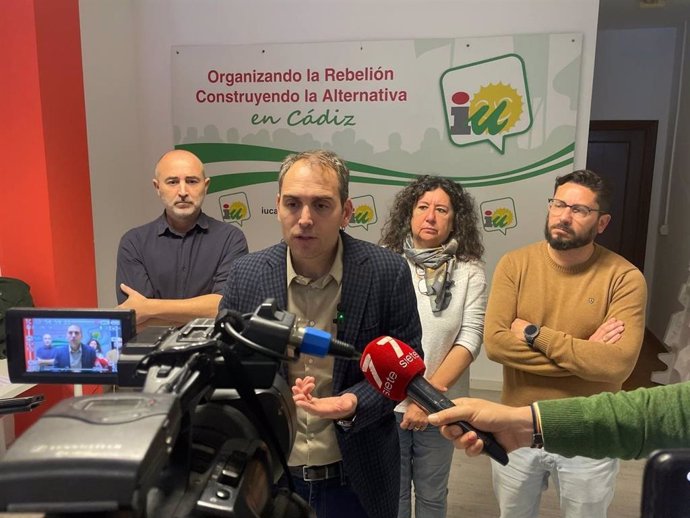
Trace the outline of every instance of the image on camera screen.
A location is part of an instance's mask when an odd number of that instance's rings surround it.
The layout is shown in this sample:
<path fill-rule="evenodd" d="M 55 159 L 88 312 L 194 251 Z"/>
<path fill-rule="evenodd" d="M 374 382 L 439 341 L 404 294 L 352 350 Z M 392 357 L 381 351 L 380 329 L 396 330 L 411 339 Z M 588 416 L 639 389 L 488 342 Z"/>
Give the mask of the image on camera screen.
<path fill-rule="evenodd" d="M 37 318 L 22 318 L 25 366 L 26 372 L 69 372 L 92 373 L 110 373 L 117 372 L 117 362 L 123 341 L 121 320 L 106 318 L 84 318 L 38 317 Z"/>

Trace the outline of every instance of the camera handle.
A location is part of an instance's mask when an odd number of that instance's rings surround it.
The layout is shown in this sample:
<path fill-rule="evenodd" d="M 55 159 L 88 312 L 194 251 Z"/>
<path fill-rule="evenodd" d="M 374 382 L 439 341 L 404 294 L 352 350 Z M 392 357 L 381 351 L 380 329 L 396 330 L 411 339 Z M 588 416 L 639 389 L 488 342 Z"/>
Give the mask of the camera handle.
<path fill-rule="evenodd" d="M 149 365 L 143 392 L 159 392 L 177 393 L 183 412 L 190 412 L 213 389 L 212 378 L 217 375 L 211 356 L 202 353 L 200 349 L 189 356 L 182 366 L 175 366 L 175 358 L 180 356 L 174 353 L 164 356 L 172 365 L 166 363 L 154 365 Z M 247 404 L 247 411 L 252 414 L 259 432 L 274 451 L 285 474 L 290 474 L 285 453 L 259 401 L 250 378 L 236 350 L 235 345 L 231 345 L 217 334 L 213 337 L 217 348 L 223 358 L 228 378 L 234 381 L 238 394 Z M 220 328 L 221 332 L 230 334 L 226 327 L 241 327 L 241 322 L 222 322 Z M 290 493 L 296 493 L 293 480 L 290 476 L 286 476 Z M 179 353 L 184 357 L 184 350 Z M 159 357 L 158 361 L 166 361 Z"/>
<path fill-rule="evenodd" d="M 212 382 L 214 371 L 213 357 L 202 352 L 195 352 L 190 355 L 181 366 L 176 366 L 176 357 L 171 355 L 165 358 L 170 359 L 170 363 L 160 363 L 148 366 L 146 377 L 142 393 L 167 393 L 176 394 L 183 412 L 191 412 L 206 395 L 213 390 Z"/>
<path fill-rule="evenodd" d="M 12 398 L 0 399 L 0 415 L 22 412 L 31 411 L 42 403 L 44 399 L 44 395 L 40 394 L 38 395 Z"/>
<path fill-rule="evenodd" d="M 260 434 L 264 434 L 269 446 L 273 448 L 284 471 L 288 484 L 289 489 L 291 493 L 296 493 L 296 489 L 293 481 L 289 474 L 289 470 L 285 453 L 282 448 L 279 441 L 264 412 L 241 360 L 233 347 L 222 342 L 220 344 L 220 351 L 225 363 L 225 367 L 231 379 L 235 380 L 236 384 L 236 389 L 241 398 L 247 402 L 247 408 L 254 416 Z"/>

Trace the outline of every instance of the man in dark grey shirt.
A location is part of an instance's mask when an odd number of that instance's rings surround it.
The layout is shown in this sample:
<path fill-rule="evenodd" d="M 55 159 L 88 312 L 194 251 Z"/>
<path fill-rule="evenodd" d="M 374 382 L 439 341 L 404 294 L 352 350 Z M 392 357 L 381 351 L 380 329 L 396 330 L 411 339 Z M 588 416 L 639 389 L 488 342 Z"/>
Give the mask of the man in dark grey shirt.
<path fill-rule="evenodd" d="M 248 253 L 246 238 L 240 229 L 212 218 L 202 212 L 201 208 L 210 180 L 205 176 L 203 164 L 193 153 L 183 150 L 175 150 L 164 154 L 156 166 L 153 184 L 165 208 L 162 216 L 147 224 L 130 230 L 121 238 L 117 259 L 116 287 L 119 307 L 136 309 L 138 326 L 160 324 L 183 324 L 196 317 L 215 317 L 230 265 L 234 259 Z"/>

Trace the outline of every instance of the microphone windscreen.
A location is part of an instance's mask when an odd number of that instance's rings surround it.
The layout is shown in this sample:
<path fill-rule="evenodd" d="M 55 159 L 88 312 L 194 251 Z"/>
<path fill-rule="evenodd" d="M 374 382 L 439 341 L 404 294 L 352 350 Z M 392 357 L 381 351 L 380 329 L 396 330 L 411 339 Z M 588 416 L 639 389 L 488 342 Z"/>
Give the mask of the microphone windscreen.
<path fill-rule="evenodd" d="M 383 336 L 371 341 L 364 349 L 360 363 L 360 367 L 369 383 L 383 395 L 396 401 L 401 401 L 405 399 L 408 385 L 414 377 L 424 373 L 425 367 L 424 362 L 417 352 L 404 342 L 388 336 Z"/>

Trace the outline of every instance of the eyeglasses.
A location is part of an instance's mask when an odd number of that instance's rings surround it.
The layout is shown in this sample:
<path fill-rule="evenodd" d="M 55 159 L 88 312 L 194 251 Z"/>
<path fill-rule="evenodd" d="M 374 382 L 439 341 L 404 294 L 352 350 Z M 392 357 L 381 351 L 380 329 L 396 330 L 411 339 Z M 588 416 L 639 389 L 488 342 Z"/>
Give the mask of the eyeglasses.
<path fill-rule="evenodd" d="M 552 198 L 548 200 L 548 206 L 549 210 L 553 215 L 557 216 L 563 213 L 566 208 L 570 208 L 572 215 L 577 218 L 584 219 L 592 212 L 598 212 L 602 214 L 606 214 L 606 211 L 591 208 L 585 205 L 577 204 L 570 205 L 559 199 Z"/>

